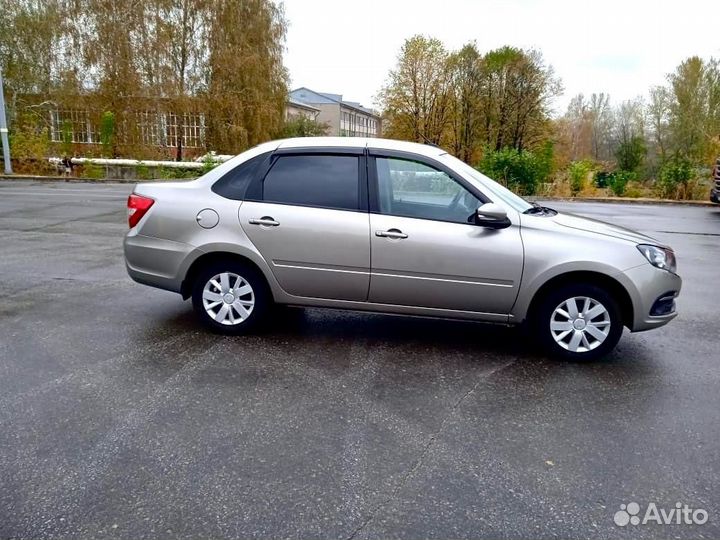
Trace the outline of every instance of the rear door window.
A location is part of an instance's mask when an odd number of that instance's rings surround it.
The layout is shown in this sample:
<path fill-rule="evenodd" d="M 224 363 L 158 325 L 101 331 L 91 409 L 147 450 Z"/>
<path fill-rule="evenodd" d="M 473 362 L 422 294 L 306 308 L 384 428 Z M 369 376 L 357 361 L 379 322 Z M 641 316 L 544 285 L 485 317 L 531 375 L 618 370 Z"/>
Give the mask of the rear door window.
<path fill-rule="evenodd" d="M 263 185 L 263 200 L 267 202 L 345 210 L 359 210 L 359 157 L 355 155 L 312 155 L 282 155 L 278 157 L 265 178 Z"/>

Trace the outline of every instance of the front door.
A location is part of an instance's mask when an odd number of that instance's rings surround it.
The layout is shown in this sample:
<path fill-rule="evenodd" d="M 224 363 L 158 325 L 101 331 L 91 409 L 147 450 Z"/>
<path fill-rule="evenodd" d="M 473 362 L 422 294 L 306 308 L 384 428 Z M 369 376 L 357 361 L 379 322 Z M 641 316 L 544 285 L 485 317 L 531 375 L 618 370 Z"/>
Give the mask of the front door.
<path fill-rule="evenodd" d="M 245 200 L 240 207 L 239 216 L 242 228 L 269 265 L 280 286 L 289 294 L 304 297 L 365 301 L 368 293 L 370 256 L 369 218 L 359 190 L 364 178 L 360 164 L 364 157 L 357 155 L 302 154 L 283 154 L 276 157 L 262 184 L 259 200 Z"/>
<path fill-rule="evenodd" d="M 369 302 L 499 314 L 509 313 L 517 294 L 522 272 L 523 252 L 518 226 L 513 225 L 505 229 L 487 229 L 473 223 L 475 211 L 482 202 L 449 174 L 422 161 L 379 156 L 375 158 L 375 208 L 370 217 L 372 258 Z"/>

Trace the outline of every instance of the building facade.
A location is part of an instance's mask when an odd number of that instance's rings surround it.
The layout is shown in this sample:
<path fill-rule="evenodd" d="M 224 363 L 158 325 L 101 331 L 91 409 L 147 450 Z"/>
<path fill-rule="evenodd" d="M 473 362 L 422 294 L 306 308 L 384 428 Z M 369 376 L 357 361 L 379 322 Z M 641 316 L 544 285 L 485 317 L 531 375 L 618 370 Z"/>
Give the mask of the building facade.
<path fill-rule="evenodd" d="M 296 100 L 289 96 L 286 103 L 285 114 L 286 120 L 302 117 L 310 120 L 317 121 L 320 109 L 309 104 Z"/>
<path fill-rule="evenodd" d="M 304 86 L 290 92 L 290 100 L 306 104 L 319 110 L 316 120 L 322 123 L 327 123 L 329 127 L 327 135 L 334 136 L 381 137 L 381 118 L 376 112 L 363 106 L 359 103 L 343 100 L 343 95 L 312 91 Z"/>

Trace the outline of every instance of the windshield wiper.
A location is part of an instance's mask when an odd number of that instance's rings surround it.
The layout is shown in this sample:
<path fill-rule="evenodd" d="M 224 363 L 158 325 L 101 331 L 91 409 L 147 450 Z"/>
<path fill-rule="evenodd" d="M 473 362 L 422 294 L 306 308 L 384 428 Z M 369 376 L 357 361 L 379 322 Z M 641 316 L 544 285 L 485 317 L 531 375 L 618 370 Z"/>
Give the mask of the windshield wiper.
<path fill-rule="evenodd" d="M 532 207 L 524 211 L 523 214 L 532 215 L 548 215 L 550 216 L 557 215 L 557 211 L 551 208 L 539 205 L 537 202 L 532 202 Z"/>

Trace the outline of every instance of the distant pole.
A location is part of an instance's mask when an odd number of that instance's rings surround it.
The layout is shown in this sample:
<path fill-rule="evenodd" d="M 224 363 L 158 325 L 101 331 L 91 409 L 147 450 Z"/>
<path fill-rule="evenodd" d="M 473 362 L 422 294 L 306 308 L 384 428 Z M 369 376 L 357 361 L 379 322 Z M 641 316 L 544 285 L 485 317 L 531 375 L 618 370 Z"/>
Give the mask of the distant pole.
<path fill-rule="evenodd" d="M 4 95 L 3 86 L 2 71 L 0 68 L 0 138 L 2 142 L 4 163 L 4 172 L 9 175 L 12 174 L 12 170 L 10 158 L 10 153 L 8 137 L 8 132 L 5 111 Z"/>

